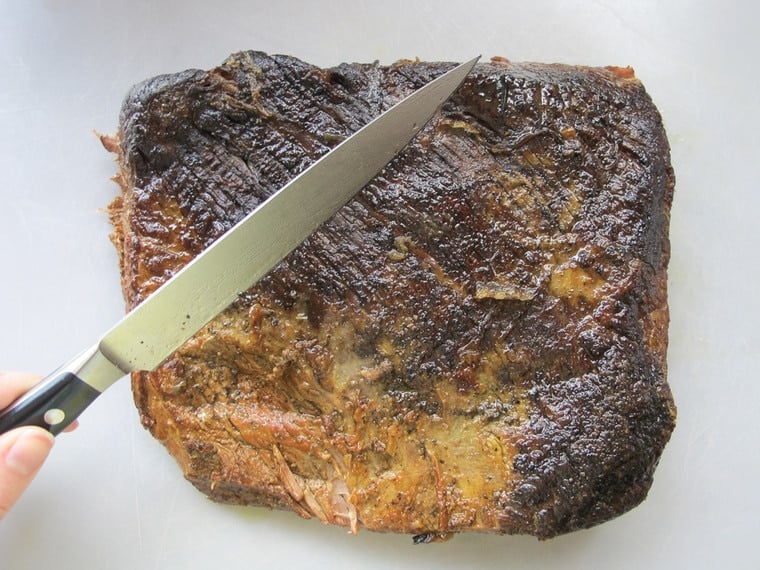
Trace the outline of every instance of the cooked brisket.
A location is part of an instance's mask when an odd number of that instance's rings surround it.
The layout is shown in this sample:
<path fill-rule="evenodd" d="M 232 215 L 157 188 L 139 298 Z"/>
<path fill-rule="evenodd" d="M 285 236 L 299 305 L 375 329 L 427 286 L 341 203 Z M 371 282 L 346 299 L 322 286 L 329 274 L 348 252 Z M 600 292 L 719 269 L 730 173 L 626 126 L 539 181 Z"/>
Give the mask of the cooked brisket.
<path fill-rule="evenodd" d="M 499 59 L 480 65 L 420 136 L 347 206 L 156 370 L 132 374 L 134 394 L 144 425 L 169 449 L 192 484 L 215 500 L 290 509 L 304 516 L 348 527 L 416 534 L 422 542 L 462 531 L 526 533 L 544 538 L 595 525 L 631 509 L 646 497 L 656 464 L 675 424 L 675 409 L 666 380 L 668 223 L 674 181 L 666 138 L 658 111 L 630 69 L 512 63 Z M 126 301 L 131 308 L 279 187 L 377 114 L 452 66 L 443 63 L 347 64 L 324 70 L 290 57 L 244 51 L 210 71 L 193 70 L 151 79 L 133 88 L 123 105 L 118 136 L 104 141 L 119 155 L 122 194 L 111 206 Z"/>

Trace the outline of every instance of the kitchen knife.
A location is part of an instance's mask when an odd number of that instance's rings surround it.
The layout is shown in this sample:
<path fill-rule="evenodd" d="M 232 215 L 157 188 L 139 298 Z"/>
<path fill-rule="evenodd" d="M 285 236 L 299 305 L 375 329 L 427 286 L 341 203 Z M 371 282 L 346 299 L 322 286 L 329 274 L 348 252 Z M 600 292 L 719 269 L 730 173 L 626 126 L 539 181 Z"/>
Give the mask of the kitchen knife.
<path fill-rule="evenodd" d="M 360 190 L 413 139 L 466 77 L 479 58 L 474 58 L 433 80 L 376 118 L 321 158 L 261 204 L 129 313 L 93 346 L 51 374 L 0 413 L 0 433 L 25 425 L 37 425 L 57 435 L 70 424 L 107 388 L 130 371 L 154 369 L 244 291 L 264 276 Z"/>

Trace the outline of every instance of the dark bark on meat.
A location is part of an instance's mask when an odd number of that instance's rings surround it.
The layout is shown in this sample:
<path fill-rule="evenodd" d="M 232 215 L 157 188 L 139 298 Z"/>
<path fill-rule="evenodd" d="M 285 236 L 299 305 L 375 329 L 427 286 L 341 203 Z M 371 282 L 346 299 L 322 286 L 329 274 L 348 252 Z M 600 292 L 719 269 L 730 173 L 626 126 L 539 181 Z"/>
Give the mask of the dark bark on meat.
<path fill-rule="evenodd" d="M 144 424 L 166 445 L 192 483 L 215 500 L 284 508 L 337 525 L 416 534 L 422 542 L 460 531 L 527 533 L 544 538 L 595 525 L 631 509 L 646 497 L 657 462 L 674 426 L 675 408 L 666 382 L 668 223 L 674 181 L 666 138 L 657 109 L 630 70 L 498 62 L 480 64 L 417 139 L 328 223 L 154 372 L 133 374 L 134 395 Z M 345 64 L 326 71 L 289 57 L 244 51 L 212 71 L 192 71 L 155 78 L 135 87 L 124 103 L 118 137 L 123 193 L 111 207 L 127 305 L 134 306 L 265 198 L 359 127 L 452 65 L 403 61 L 392 66 Z"/>

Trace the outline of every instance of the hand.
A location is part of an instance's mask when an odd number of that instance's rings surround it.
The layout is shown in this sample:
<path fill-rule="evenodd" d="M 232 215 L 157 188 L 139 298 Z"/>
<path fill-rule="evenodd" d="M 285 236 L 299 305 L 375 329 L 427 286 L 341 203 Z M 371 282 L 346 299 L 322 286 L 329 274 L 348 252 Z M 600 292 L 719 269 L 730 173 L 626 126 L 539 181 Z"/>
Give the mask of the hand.
<path fill-rule="evenodd" d="M 54 443 L 54 437 L 44 429 L 36 427 L 25 427 L 12 430 L 0 436 L 0 520 L 5 516 L 31 482 L 47 457 Z M 40 380 L 38 376 L 22 373 L 0 372 L 0 409 L 7 407 L 10 403 Z"/>

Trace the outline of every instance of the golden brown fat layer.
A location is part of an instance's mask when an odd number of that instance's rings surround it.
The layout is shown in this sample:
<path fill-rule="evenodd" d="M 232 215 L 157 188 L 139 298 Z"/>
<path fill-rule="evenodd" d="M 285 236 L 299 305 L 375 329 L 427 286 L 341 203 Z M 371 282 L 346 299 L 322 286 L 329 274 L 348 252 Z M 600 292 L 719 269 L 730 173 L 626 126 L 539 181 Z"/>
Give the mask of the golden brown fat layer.
<path fill-rule="evenodd" d="M 417 140 L 333 219 L 154 372 L 133 374 L 133 387 L 143 423 L 165 444 L 192 483 L 215 500 L 293 509 L 298 514 L 349 527 L 417 534 L 422 541 L 462 531 L 528 533 L 544 538 L 597 524 L 630 509 L 645 498 L 659 456 L 674 426 L 675 410 L 666 380 L 668 224 L 673 185 L 668 146 L 659 115 L 632 71 L 499 62 L 480 65 Z M 155 78 L 133 88 L 123 107 L 118 138 L 123 194 L 111 208 L 127 306 L 134 306 L 274 190 L 375 115 L 450 66 L 438 63 L 403 62 L 389 67 L 351 64 L 324 71 L 289 57 L 247 52 L 233 55 L 219 68 Z"/>

